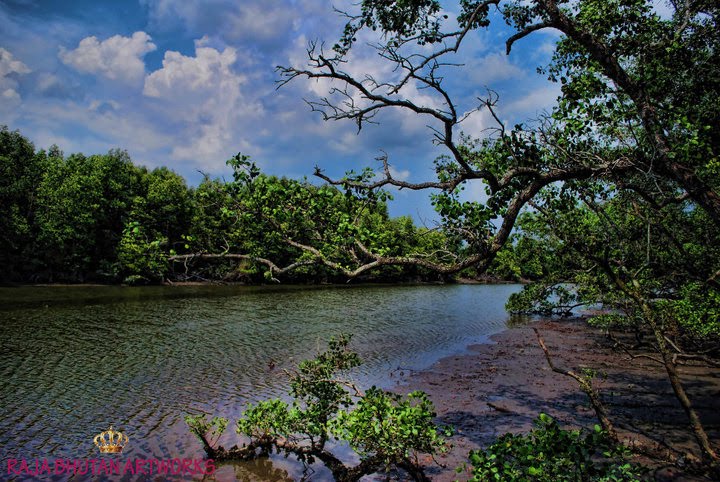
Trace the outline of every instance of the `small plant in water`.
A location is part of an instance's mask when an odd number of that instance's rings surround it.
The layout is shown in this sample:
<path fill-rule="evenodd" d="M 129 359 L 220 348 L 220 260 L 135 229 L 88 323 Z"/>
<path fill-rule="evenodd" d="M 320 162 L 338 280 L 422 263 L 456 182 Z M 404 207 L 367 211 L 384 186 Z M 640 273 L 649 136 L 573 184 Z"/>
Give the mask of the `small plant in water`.
<path fill-rule="evenodd" d="M 353 481 L 378 471 L 403 470 L 414 480 L 428 480 L 419 462 L 419 454 L 435 455 L 446 450 L 445 437 L 452 435 L 449 428 L 437 426 L 433 420 L 435 413 L 433 405 L 423 392 L 413 392 L 405 397 L 373 387 L 365 393 L 342 376 L 361 363 L 357 354 L 348 349 L 350 335 L 330 339 L 327 350 L 319 354 L 313 359 L 302 362 L 290 376 L 290 395 L 294 398 L 291 403 L 275 399 L 248 405 L 241 419 L 237 421 L 236 431 L 247 439 L 243 446 L 226 449 L 216 443 L 228 425 L 228 420 L 220 417 L 209 419 L 204 415 L 188 415 L 184 418 L 192 433 L 199 438 L 208 457 L 217 461 L 230 460 L 248 460 L 267 456 L 274 451 L 294 456 L 306 463 L 321 462 L 329 468 L 337 481 Z M 360 457 L 360 463 L 353 466 L 347 465 L 331 452 L 328 441 L 332 439 L 346 442 Z"/>

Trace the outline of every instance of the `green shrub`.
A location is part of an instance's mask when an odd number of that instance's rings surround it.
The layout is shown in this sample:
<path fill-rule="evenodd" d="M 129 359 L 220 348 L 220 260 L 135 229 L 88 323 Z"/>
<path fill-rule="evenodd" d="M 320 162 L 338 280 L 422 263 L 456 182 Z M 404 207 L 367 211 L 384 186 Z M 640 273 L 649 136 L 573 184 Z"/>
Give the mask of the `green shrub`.
<path fill-rule="evenodd" d="M 641 469 L 627 461 L 628 451 L 623 447 L 615 446 L 597 424 L 592 432 L 584 433 L 578 430 L 562 430 L 554 419 L 543 413 L 535 421 L 535 428 L 529 433 L 525 435 L 504 434 L 494 443 L 486 449 L 469 453 L 472 466 L 473 481 L 533 482 L 638 481 Z"/>

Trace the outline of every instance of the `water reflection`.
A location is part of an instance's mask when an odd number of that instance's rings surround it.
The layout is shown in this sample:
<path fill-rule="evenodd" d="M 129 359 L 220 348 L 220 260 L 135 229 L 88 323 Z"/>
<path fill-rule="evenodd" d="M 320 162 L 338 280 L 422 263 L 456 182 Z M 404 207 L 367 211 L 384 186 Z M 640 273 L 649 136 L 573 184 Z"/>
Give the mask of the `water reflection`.
<path fill-rule="evenodd" d="M 0 444 L 4 458 L 96 458 L 92 437 L 112 424 L 126 432 L 132 438 L 123 458 L 146 458 L 203 457 L 202 449 L 187 431 L 181 417 L 188 409 L 237 419 L 245 403 L 283 394 L 287 384 L 283 371 L 322 348 L 328 335 L 344 332 L 354 333 L 353 346 L 367 362 L 352 374 L 363 385 L 392 383 L 388 374 L 399 369 L 420 369 L 447 355 L 502 329 L 507 321 L 503 303 L 519 286 L 371 286 L 321 289 L 222 287 L 182 287 L 122 288 L 116 287 L 0 288 L 0 324 L 3 332 L 0 355 Z M 267 468 L 269 480 L 283 480 L 282 469 L 293 479 L 300 477 L 295 468 L 283 468 L 277 464 Z M 228 446 L 237 442 L 231 432 L 222 442 Z M 232 470 L 256 470 L 242 464 Z"/>

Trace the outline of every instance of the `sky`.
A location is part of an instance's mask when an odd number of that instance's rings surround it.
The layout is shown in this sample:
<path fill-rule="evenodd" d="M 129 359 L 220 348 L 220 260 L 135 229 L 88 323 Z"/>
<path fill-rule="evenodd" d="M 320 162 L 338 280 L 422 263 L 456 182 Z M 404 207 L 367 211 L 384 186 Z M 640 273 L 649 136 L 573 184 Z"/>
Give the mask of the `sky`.
<path fill-rule="evenodd" d="M 386 152 L 395 177 L 411 181 L 433 180 L 433 159 L 447 152 L 432 144 L 431 120 L 398 110 L 385 112 L 376 118 L 380 123 L 358 130 L 353 121 L 325 121 L 305 103 L 327 93 L 328 84 L 298 79 L 278 90 L 276 66 L 306 66 L 308 42 L 319 41 L 332 45 L 341 34 L 344 21 L 328 0 L 83 0 L 75 1 L 1 0 L 0 5 L 0 124 L 21 132 L 39 149 L 57 145 L 65 153 L 100 154 L 114 148 L 126 149 L 135 163 L 150 167 L 167 166 L 185 177 L 190 185 L 198 184 L 204 172 L 213 177 L 229 177 L 225 161 L 239 152 L 250 155 L 266 173 L 296 178 L 311 177 L 316 164 L 336 178 L 349 169 L 380 168 L 376 158 Z M 543 31 L 517 43 L 510 57 L 505 54 L 506 29 L 472 32 L 460 53 L 450 60 L 463 66 L 446 68 L 446 85 L 461 112 L 473 112 L 489 87 L 499 94 L 498 113 L 505 124 L 534 119 L 553 106 L 560 89 L 535 70 L 548 62 L 558 35 Z M 398 75 L 365 44 L 374 41 L 371 31 L 363 34 L 345 67 L 350 73 L 388 78 Z M 423 224 L 431 224 L 435 218 L 426 192 L 417 193 L 395 190 L 391 215 L 410 215 Z M 481 138 L 493 121 L 482 111 L 471 114 L 459 128 L 467 134 Z M 424 105 L 438 106 L 439 99 L 411 85 L 402 95 Z M 478 183 L 468 186 L 465 195 L 467 199 L 481 199 L 484 188 Z M 457 13 L 457 1 L 444 5 L 451 21 Z M 350 6 L 352 1 L 336 0 L 335 7 Z"/>

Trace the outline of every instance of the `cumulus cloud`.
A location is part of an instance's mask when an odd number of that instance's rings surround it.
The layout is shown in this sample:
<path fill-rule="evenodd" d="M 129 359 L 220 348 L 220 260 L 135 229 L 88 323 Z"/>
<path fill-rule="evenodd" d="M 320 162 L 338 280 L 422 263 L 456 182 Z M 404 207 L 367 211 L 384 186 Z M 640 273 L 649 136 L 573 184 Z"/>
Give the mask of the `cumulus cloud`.
<path fill-rule="evenodd" d="M 262 113 L 262 107 L 258 101 L 246 98 L 241 90 L 247 79 L 233 68 L 237 60 L 237 51 L 227 46 L 223 51 L 208 46 L 205 39 L 196 41 L 195 57 L 172 51 L 166 52 L 161 68 L 146 77 L 143 91 L 144 95 L 157 101 L 165 114 L 180 123 L 180 127 L 187 130 L 182 138 L 187 141 L 174 147 L 172 153 L 173 159 L 195 161 L 206 163 L 206 167 L 212 167 L 223 161 L 240 148 L 247 148 L 249 143 L 235 135 L 238 123 L 251 121 Z"/>
<path fill-rule="evenodd" d="M 287 40 L 287 36 L 297 29 L 308 7 L 303 5 L 303 11 L 295 3 L 269 2 L 262 0 L 245 0 L 241 2 L 230 0 L 145 0 L 141 2 L 147 7 L 152 27 L 162 30 L 180 27 L 192 35 L 204 35 L 210 32 L 228 42 L 247 42 L 246 48 L 252 48 L 261 45 L 265 47 L 283 48 Z"/>
<path fill-rule="evenodd" d="M 196 56 L 192 57 L 173 51 L 166 51 L 162 64 L 162 68 L 148 75 L 145 81 L 143 93 L 149 97 L 168 98 L 187 95 L 193 96 L 206 96 L 219 88 L 232 90 L 234 98 L 238 92 L 238 86 L 244 82 L 244 77 L 233 72 L 232 67 L 238 58 L 235 49 L 228 47 L 221 52 L 214 48 L 205 46 L 204 40 L 198 40 L 196 44 Z"/>
<path fill-rule="evenodd" d="M 474 138 L 482 138 L 489 129 L 500 127 L 487 108 L 480 108 L 471 110 L 463 114 L 462 121 L 459 125 L 458 130 L 461 132 Z"/>
<path fill-rule="evenodd" d="M 77 48 L 70 51 L 61 46 L 59 56 L 62 62 L 81 72 L 100 75 L 108 79 L 129 83 L 139 82 L 145 75 L 144 55 L 157 48 L 148 34 L 139 30 L 130 37 L 116 35 L 102 41 L 93 36 L 87 37 L 81 40 Z"/>
<path fill-rule="evenodd" d="M 1 47 L 0 48 L 0 97 L 3 99 L 1 105 L 5 107 L 13 107 L 18 105 L 21 101 L 21 97 L 18 91 L 18 83 L 15 77 L 32 72 L 23 62 L 15 59 L 11 52 Z"/>
<path fill-rule="evenodd" d="M 556 105 L 558 97 L 562 94 L 559 84 L 552 83 L 536 89 L 520 98 L 508 104 L 505 109 L 507 113 L 515 116 L 524 115 L 531 118 L 535 118 L 542 113 L 549 110 Z"/>
<path fill-rule="evenodd" d="M 477 60 L 473 60 L 468 63 L 468 70 L 471 74 L 471 80 L 481 85 L 490 85 L 495 82 L 503 80 L 522 78 L 526 74 L 521 68 L 511 62 L 509 57 L 505 54 L 496 52 L 485 56 Z"/>

